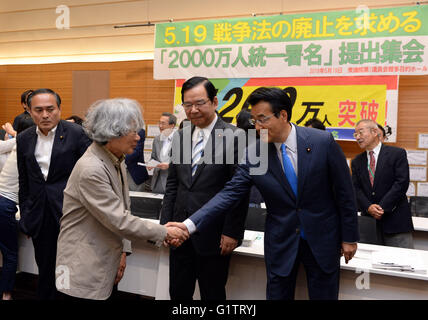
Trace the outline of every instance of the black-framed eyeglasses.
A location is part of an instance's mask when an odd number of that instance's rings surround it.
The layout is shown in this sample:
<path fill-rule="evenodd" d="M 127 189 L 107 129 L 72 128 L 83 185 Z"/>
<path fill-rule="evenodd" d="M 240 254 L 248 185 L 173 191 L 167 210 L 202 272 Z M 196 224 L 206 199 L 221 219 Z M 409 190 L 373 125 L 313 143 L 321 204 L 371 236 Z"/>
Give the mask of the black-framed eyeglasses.
<path fill-rule="evenodd" d="M 268 121 L 268 120 L 274 116 L 275 116 L 275 114 L 271 114 L 273 115 L 262 117 L 264 118 L 258 119 L 250 119 L 248 120 L 251 125 L 256 125 L 256 123 L 260 125 L 262 125 Z"/>
<path fill-rule="evenodd" d="M 207 100 L 201 100 L 194 103 L 186 102 L 185 101 L 182 105 L 184 109 L 189 110 L 190 110 L 194 105 L 196 109 L 198 109 L 202 107 L 207 104 L 210 100 L 209 99 Z"/>

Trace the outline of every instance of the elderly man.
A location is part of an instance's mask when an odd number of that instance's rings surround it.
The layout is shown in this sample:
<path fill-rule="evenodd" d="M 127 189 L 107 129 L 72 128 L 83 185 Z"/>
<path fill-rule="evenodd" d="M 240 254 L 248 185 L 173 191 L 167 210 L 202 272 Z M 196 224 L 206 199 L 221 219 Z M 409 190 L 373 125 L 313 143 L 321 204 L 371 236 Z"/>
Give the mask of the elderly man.
<path fill-rule="evenodd" d="M 37 295 L 38 299 L 55 299 L 56 295 L 55 282 L 55 272 L 56 246 L 59 229 L 59 220 L 62 214 L 63 192 L 69 176 L 76 162 L 86 150 L 91 141 L 85 134 L 81 126 L 60 119 L 61 115 L 61 99 L 57 93 L 49 89 L 37 89 L 27 99 L 30 114 L 36 125 L 23 132 L 17 136 L 17 162 L 19 174 L 19 197 L 21 218 L 19 223 L 21 231 L 32 238 L 34 247 L 36 261 L 39 273 Z"/>
<path fill-rule="evenodd" d="M 187 117 L 193 126 L 186 126 L 175 135 L 173 141 L 172 160 L 169 167 L 168 176 L 160 220 L 162 224 L 172 221 L 183 221 L 210 200 L 231 178 L 236 168 L 239 157 L 239 153 L 235 143 L 238 139 L 237 135 L 242 134 L 245 140 L 245 132 L 221 120 L 216 113 L 218 102 L 216 95 L 217 91 L 213 84 L 205 77 L 192 77 L 184 83 L 181 90 L 183 106 Z M 202 300 L 226 300 L 226 287 L 230 260 L 232 252 L 243 237 L 245 219 L 248 209 L 248 196 L 243 196 L 234 209 L 235 215 L 216 220 L 207 232 L 195 234 L 179 248 L 170 250 L 170 295 L 172 300 L 192 300 L 197 280 Z M 228 131 L 233 136 L 229 143 L 227 135 Z M 232 161 L 225 160 L 230 155 Z"/>
<path fill-rule="evenodd" d="M 100 101 L 91 106 L 84 123 L 85 130 L 94 142 L 78 162 L 72 172 L 64 193 L 64 203 L 60 234 L 58 239 L 57 272 L 57 289 L 68 298 L 72 297 L 86 299 L 104 300 L 110 296 L 114 284 L 119 282 L 124 272 L 126 255 L 122 244 L 130 245 L 124 238 L 140 242 L 149 240 L 160 246 L 163 242 L 176 238 L 182 241 L 187 238 L 187 234 L 178 228 L 163 226 L 131 215 L 127 178 L 124 161 L 125 154 L 131 154 L 140 138 L 137 132 L 143 125 L 140 107 L 136 101 L 128 99 L 112 99 Z"/>
<path fill-rule="evenodd" d="M 166 112 L 161 115 L 159 122 L 160 135 L 155 137 L 153 143 L 151 158 L 152 159 L 160 163 L 154 168 L 153 174 L 151 182 L 151 188 L 152 192 L 156 193 L 165 194 L 166 183 L 168 175 L 168 171 L 170 159 L 170 154 L 175 125 L 176 125 L 177 119 L 173 114 Z"/>
<path fill-rule="evenodd" d="M 353 159 L 351 165 L 353 182 L 357 198 L 358 206 L 363 215 L 371 216 L 376 219 L 377 239 L 379 244 L 390 246 L 409 248 L 413 248 L 413 240 L 412 236 L 413 226 L 410 208 L 406 194 L 409 184 L 409 168 L 406 151 L 404 149 L 383 144 L 381 138 L 382 134 L 378 128 L 377 123 L 372 120 L 365 119 L 359 121 L 356 126 L 354 136 L 358 144 L 364 151 Z"/>

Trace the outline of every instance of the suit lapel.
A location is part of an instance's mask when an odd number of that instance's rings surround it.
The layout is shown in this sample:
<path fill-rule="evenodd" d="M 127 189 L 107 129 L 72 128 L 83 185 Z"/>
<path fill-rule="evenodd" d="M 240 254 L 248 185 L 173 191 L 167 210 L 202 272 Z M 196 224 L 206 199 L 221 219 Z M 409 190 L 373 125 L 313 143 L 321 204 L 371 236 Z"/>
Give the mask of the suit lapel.
<path fill-rule="evenodd" d="M 384 167 L 385 162 L 388 157 L 388 149 L 383 145 L 382 145 L 378 156 L 377 161 L 375 173 L 373 188 L 374 189 L 378 183 L 378 181 L 379 181 L 383 171 L 382 170 L 385 166 Z"/>
<path fill-rule="evenodd" d="M 305 180 L 307 175 L 308 169 L 311 163 L 313 156 L 313 152 L 311 152 L 312 148 L 312 144 L 308 141 L 308 137 L 305 131 L 297 126 L 295 126 L 296 130 L 297 140 L 297 148 L 298 170 L 298 199 L 301 198 L 302 193 Z"/>
<path fill-rule="evenodd" d="M 368 166 L 368 160 L 366 151 L 365 151 L 361 154 L 360 161 L 360 165 L 362 178 L 363 182 L 362 180 L 363 185 L 368 185 L 370 190 L 372 188 L 369 175 Z"/>
<path fill-rule="evenodd" d="M 268 170 L 270 170 L 272 174 L 277 180 L 286 192 L 295 202 L 296 198 L 289 183 L 287 178 L 286 177 L 278 156 L 276 147 L 274 143 L 269 143 L 268 148 Z"/>
<path fill-rule="evenodd" d="M 35 150 L 37 142 L 37 136 L 38 138 L 36 131 L 36 125 L 32 131 L 32 135 L 29 140 L 28 142 L 30 147 L 28 150 L 29 150 L 29 154 L 28 154 L 30 161 L 34 164 L 32 164 L 36 171 L 34 171 L 38 173 L 37 174 L 42 181 L 45 181 L 41 170 L 39 165 L 36 159 L 35 154 Z"/>
<path fill-rule="evenodd" d="M 62 146 L 65 140 L 64 138 L 65 138 L 66 131 L 63 126 L 61 121 L 60 121 L 57 126 L 57 127 L 52 148 L 51 157 L 47 179 L 48 180 L 51 175 L 55 175 L 55 171 L 57 162 L 57 159 L 60 158 L 60 154 L 62 149 Z"/>

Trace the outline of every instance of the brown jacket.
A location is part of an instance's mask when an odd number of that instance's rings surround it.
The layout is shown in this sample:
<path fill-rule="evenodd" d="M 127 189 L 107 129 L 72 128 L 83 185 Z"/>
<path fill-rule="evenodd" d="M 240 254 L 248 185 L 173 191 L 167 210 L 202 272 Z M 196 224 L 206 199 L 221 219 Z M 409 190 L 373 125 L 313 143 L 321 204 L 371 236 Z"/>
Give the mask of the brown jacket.
<path fill-rule="evenodd" d="M 123 242 L 124 238 L 134 241 L 147 243 L 147 240 L 153 241 L 157 246 L 161 245 L 166 235 L 166 228 L 162 226 L 131 215 L 129 194 L 127 187 L 122 194 L 120 180 L 112 160 L 104 149 L 98 143 L 93 143 L 86 152 L 76 164 L 68 181 L 64 194 L 63 215 L 60 222 L 60 232 L 58 240 L 56 267 L 56 286 L 59 291 L 71 296 L 89 299 L 103 300 L 108 298 L 111 294 L 120 261 L 121 254 L 124 249 Z M 124 185 L 127 186 L 125 165 L 122 161 L 121 169 L 124 180 Z"/>

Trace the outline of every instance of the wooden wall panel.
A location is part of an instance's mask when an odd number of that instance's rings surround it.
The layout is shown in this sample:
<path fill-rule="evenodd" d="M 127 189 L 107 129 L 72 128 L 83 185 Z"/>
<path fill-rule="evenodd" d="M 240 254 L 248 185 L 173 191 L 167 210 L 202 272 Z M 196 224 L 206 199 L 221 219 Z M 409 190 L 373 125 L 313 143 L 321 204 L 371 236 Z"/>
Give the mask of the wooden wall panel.
<path fill-rule="evenodd" d="M 137 61 L 98 63 L 69 63 L 38 65 L 24 65 L 0 66 L 0 124 L 13 120 L 15 116 L 22 112 L 20 104 L 20 94 L 25 90 L 32 88 L 49 87 L 59 92 L 63 101 L 62 110 L 62 117 L 66 118 L 72 114 L 72 71 L 81 70 L 110 70 L 110 97 L 126 97 L 135 99 L 143 106 L 143 114 L 146 124 L 156 124 L 162 112 L 173 110 L 174 94 L 174 80 L 153 80 L 153 60 L 147 60 Z M 400 76 L 399 91 L 398 125 L 397 146 L 412 149 L 417 148 L 417 132 L 428 132 L 428 76 Z M 349 159 L 362 151 L 355 142 L 340 141 L 339 143 Z"/>

